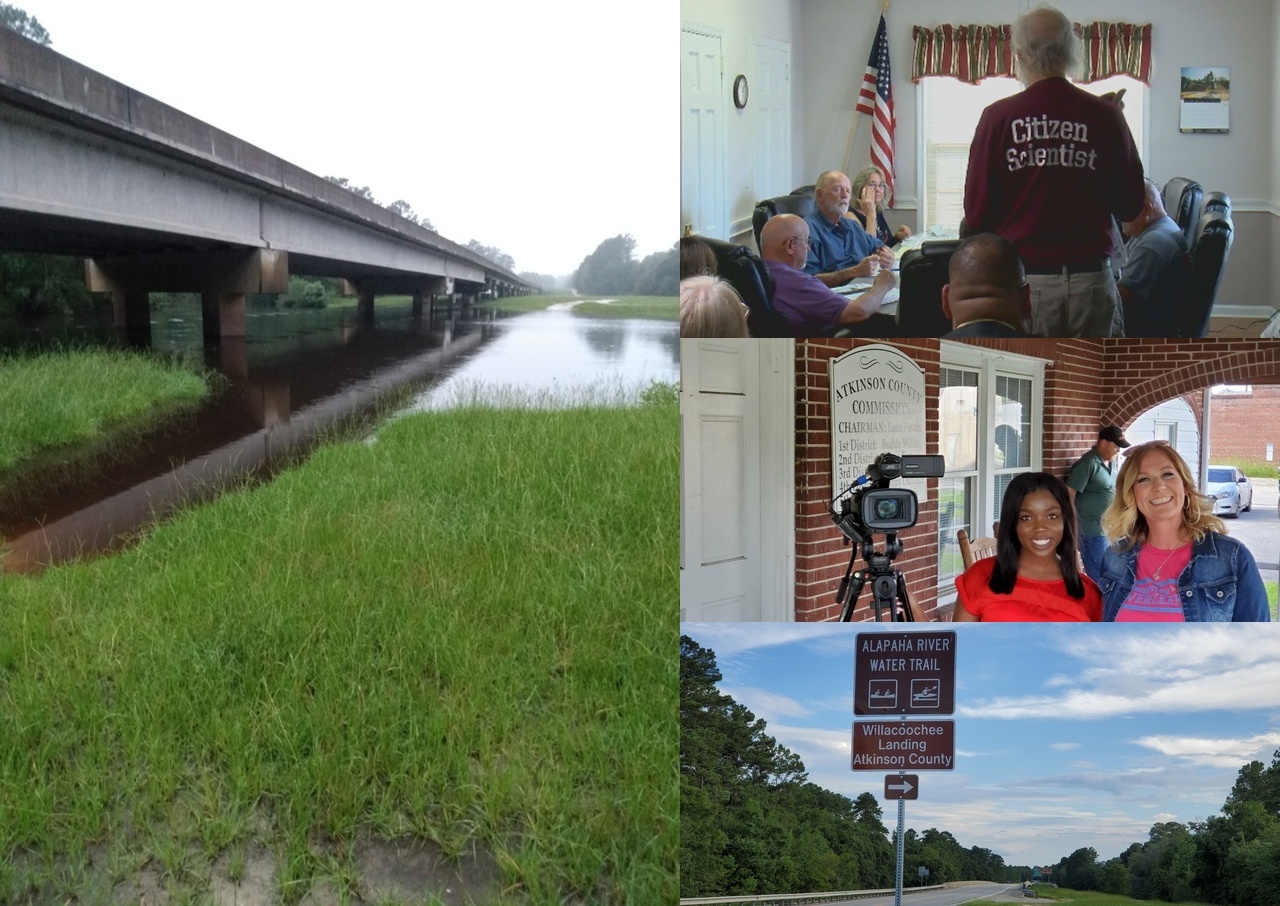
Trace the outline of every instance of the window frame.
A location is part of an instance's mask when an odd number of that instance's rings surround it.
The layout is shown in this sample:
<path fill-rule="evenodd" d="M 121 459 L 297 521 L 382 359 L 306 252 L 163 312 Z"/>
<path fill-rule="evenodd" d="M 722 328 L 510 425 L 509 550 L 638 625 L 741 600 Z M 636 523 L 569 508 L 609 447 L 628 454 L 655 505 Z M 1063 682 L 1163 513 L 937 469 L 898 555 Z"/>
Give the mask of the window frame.
<path fill-rule="evenodd" d="M 995 453 L 996 378 L 1003 377 L 1030 381 L 1031 389 L 1030 407 L 1029 464 L 1017 471 L 1042 471 L 1044 424 L 1044 379 L 1049 360 L 1006 352 L 991 352 L 979 347 L 943 340 L 940 344 L 939 367 L 974 371 L 978 373 L 977 464 L 973 504 L 973 530 L 983 537 L 989 533 L 982 526 L 991 526 L 999 517 L 995 504 L 996 479 L 998 474 L 1010 474 L 1008 469 L 997 469 Z M 950 576 L 943 578 L 944 545 L 940 544 L 937 556 L 939 582 L 938 595 L 940 603 L 953 601 L 955 589 Z M 941 409 L 936 411 L 941 432 Z M 941 389 L 936 406 L 941 407 Z"/>

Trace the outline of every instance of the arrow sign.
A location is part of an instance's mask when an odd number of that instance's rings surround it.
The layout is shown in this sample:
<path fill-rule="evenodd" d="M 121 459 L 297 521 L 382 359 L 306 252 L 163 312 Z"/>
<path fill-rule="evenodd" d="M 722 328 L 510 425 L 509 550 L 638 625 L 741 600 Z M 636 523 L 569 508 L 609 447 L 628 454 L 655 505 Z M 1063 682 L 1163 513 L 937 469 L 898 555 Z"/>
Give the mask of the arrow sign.
<path fill-rule="evenodd" d="M 918 799 L 919 783 L 919 775 L 909 774 L 887 775 L 885 779 L 885 790 L 884 799 L 888 801 L 895 800 Z"/>

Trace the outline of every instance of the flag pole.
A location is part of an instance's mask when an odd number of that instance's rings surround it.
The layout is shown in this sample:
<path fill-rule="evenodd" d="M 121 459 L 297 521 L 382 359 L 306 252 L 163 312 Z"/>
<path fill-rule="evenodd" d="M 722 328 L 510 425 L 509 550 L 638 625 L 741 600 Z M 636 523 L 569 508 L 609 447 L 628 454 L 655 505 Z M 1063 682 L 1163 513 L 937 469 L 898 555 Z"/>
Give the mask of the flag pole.
<path fill-rule="evenodd" d="M 861 121 L 861 117 L 856 110 L 856 103 L 852 126 L 850 130 L 845 149 L 843 162 L 846 174 L 850 172 L 852 164 L 852 155 Z M 881 12 L 881 17 L 885 17 L 892 0 L 884 0 Z"/>

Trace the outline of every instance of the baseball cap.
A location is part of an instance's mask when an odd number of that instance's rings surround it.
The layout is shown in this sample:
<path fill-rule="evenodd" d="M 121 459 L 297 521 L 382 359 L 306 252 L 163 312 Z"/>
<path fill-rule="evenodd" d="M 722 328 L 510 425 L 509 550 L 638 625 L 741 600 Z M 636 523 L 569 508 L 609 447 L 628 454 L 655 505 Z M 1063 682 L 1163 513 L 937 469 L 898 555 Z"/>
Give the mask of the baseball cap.
<path fill-rule="evenodd" d="M 1122 448 L 1126 448 L 1131 445 L 1125 438 L 1120 428 L 1116 426 L 1112 425 L 1101 429 L 1098 435 L 1098 440 L 1106 440 L 1111 442 Z"/>

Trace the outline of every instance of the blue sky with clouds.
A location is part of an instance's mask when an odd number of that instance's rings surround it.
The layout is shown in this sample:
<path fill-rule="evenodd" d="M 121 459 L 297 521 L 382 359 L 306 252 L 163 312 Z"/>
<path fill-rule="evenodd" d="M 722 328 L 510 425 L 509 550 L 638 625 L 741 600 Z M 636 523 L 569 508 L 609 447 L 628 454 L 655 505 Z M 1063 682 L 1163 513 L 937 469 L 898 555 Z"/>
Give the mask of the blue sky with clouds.
<path fill-rule="evenodd" d="M 1093 846 L 1104 860 L 1120 854 L 1130 843 L 1145 841 L 1153 823 L 1196 821 L 1219 812 L 1241 766 L 1253 759 L 1269 764 L 1280 741 L 1280 626 L 1272 624 L 1152 626 L 1021 624 L 957 625 L 955 770 L 920 772 L 920 799 L 906 803 L 907 827 L 948 829 L 964 847 L 986 846 L 1003 856 L 1007 864 L 1052 864 L 1081 846 Z M 852 798 L 867 790 L 881 797 L 885 772 L 850 770 L 854 644 L 859 631 L 911 631 L 902 624 L 688 624 L 681 631 L 715 652 L 723 678 L 720 688 L 767 721 L 769 734 L 803 758 L 811 781 Z M 896 804 L 883 802 L 887 826 L 896 823 Z"/>

